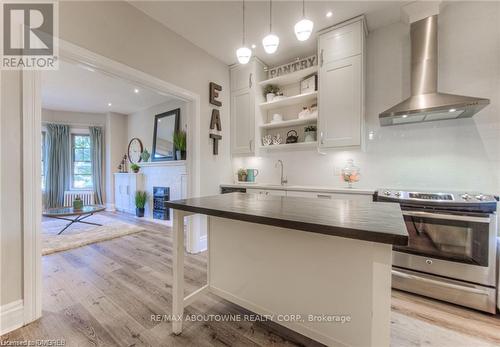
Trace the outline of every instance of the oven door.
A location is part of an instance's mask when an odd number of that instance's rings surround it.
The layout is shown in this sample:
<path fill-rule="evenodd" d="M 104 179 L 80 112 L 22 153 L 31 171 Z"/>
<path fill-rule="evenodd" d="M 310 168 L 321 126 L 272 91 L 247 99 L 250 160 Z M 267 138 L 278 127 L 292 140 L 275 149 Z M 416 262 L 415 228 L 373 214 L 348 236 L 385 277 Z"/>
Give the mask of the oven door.
<path fill-rule="evenodd" d="M 409 237 L 408 246 L 394 246 L 394 265 L 425 272 L 487 285 L 494 285 L 496 250 L 495 246 L 496 232 L 496 215 L 478 214 L 453 214 L 449 212 L 413 210 L 402 210 Z"/>

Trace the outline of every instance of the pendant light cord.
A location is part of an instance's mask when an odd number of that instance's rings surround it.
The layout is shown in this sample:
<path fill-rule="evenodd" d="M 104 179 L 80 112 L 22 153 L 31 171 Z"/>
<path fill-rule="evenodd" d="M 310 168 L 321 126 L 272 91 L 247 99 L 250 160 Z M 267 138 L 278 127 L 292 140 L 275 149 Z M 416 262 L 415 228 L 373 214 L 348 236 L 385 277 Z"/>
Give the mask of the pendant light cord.
<path fill-rule="evenodd" d="M 269 32 L 272 33 L 272 0 L 270 0 L 270 12 L 269 10 L 270 16 L 270 27 Z"/>
<path fill-rule="evenodd" d="M 243 0 L 242 2 L 242 6 L 243 12 L 242 10 L 243 17 L 243 21 L 242 19 L 243 26 L 242 30 L 243 34 L 242 42 L 242 46 L 245 46 L 245 0 Z"/>
<path fill-rule="evenodd" d="M 305 18 L 305 0 L 301 1 L 303 2 L 303 9 L 302 7 L 303 18 Z"/>

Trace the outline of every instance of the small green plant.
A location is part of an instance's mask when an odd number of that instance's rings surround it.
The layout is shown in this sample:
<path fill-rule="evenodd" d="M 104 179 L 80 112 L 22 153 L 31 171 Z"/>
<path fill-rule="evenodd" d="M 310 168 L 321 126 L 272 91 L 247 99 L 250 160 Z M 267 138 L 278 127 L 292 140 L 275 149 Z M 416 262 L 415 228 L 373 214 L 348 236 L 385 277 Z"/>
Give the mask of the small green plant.
<path fill-rule="evenodd" d="M 263 92 L 265 97 L 268 93 L 272 93 L 275 94 L 279 92 L 280 90 L 278 86 L 270 84 L 265 86 Z"/>
<path fill-rule="evenodd" d="M 135 163 L 132 163 L 130 167 L 132 171 L 136 173 L 139 172 L 140 168 L 140 166 Z"/>
<path fill-rule="evenodd" d="M 145 191 L 137 191 L 135 195 L 135 202 L 136 208 L 144 209 L 147 199 L 147 192 Z"/>
<path fill-rule="evenodd" d="M 308 125 L 310 126 L 306 126 L 304 129 L 305 132 L 315 132 L 317 131 L 317 127 L 313 125 Z"/>
<path fill-rule="evenodd" d="M 173 138 L 174 147 L 178 150 L 182 151 L 186 151 L 186 132 L 182 130 L 175 132 Z"/>
<path fill-rule="evenodd" d="M 238 181 L 246 181 L 247 172 L 246 169 L 241 168 L 237 171 Z"/>

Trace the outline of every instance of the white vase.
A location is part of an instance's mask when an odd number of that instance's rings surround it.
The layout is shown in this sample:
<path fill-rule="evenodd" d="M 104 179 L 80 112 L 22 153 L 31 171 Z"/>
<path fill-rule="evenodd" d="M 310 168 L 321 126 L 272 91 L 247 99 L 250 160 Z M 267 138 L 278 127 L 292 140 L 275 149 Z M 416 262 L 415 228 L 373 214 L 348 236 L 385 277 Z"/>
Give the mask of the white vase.
<path fill-rule="evenodd" d="M 273 100 L 275 96 L 275 94 L 273 93 L 267 93 L 266 96 L 266 101 L 269 102 L 273 101 Z"/>
<path fill-rule="evenodd" d="M 309 131 L 305 132 L 305 137 L 304 141 L 307 142 L 312 142 L 316 141 L 316 131 Z"/>

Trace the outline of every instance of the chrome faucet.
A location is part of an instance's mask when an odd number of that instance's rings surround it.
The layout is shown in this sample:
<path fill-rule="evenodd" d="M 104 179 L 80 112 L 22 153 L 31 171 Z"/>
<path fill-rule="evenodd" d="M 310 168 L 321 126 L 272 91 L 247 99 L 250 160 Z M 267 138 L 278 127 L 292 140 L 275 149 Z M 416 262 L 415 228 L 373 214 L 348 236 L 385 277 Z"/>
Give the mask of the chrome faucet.
<path fill-rule="evenodd" d="M 278 160 L 274 167 L 277 167 L 279 163 L 280 164 L 281 174 L 280 179 L 280 183 L 282 186 L 288 183 L 288 181 L 286 177 L 285 178 L 283 174 L 284 170 L 284 165 L 282 160 Z"/>

